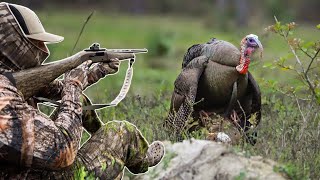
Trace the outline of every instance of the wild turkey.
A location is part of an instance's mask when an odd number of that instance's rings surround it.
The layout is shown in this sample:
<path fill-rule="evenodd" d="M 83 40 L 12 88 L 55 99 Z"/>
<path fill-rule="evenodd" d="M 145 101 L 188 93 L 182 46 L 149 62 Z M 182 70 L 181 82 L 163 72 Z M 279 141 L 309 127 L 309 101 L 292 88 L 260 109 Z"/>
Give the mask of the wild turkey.
<path fill-rule="evenodd" d="M 262 51 L 263 47 L 256 35 L 250 34 L 242 39 L 240 45 L 240 50 L 230 43 L 222 40 L 212 39 L 208 42 L 204 44 L 197 44 L 190 47 L 184 57 L 182 64 L 182 71 L 177 78 L 174 84 L 175 86 L 171 101 L 170 111 L 164 126 L 171 128 L 178 137 L 182 133 L 190 116 L 195 120 L 199 120 L 204 116 L 209 116 L 213 112 L 234 123 L 244 132 L 248 130 L 252 124 L 249 120 L 253 113 L 257 125 L 261 118 L 261 96 L 259 87 L 249 71 L 248 70 L 250 62 L 250 55 L 258 49 Z"/>

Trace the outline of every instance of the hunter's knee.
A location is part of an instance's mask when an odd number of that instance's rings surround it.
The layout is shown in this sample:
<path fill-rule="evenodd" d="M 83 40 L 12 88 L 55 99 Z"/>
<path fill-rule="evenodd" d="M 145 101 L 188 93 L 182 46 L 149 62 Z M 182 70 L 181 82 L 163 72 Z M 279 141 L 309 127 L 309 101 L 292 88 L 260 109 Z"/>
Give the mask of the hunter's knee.
<path fill-rule="evenodd" d="M 115 132 L 119 132 L 121 130 L 125 130 L 129 132 L 135 132 L 137 130 L 136 126 L 129 122 L 125 120 L 120 121 L 116 120 L 112 120 L 114 121 L 111 121 L 105 124 L 105 128 L 107 131 L 110 130 Z"/>

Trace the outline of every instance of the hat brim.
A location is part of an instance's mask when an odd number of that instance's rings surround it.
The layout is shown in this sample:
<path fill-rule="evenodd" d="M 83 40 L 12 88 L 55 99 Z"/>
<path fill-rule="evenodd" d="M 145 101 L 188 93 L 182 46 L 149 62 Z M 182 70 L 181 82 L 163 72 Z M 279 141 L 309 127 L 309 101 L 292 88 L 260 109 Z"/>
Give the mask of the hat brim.
<path fill-rule="evenodd" d="M 64 37 L 60 36 L 45 32 L 46 33 L 40 33 L 36 34 L 26 35 L 27 38 L 28 36 L 28 38 L 37 40 L 45 42 L 49 44 L 54 43 L 58 43 L 64 40 Z"/>

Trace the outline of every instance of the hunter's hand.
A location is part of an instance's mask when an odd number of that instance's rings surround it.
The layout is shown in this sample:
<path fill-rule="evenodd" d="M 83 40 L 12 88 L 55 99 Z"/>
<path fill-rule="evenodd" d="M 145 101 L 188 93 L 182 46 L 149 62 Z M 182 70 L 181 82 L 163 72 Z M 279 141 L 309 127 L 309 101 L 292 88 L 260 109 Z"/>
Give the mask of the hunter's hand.
<path fill-rule="evenodd" d="M 110 62 L 106 63 L 96 63 L 94 67 L 91 69 L 88 75 L 88 79 L 89 85 L 96 83 L 100 79 L 106 76 L 107 75 L 111 74 L 115 74 L 119 69 L 120 62 L 116 57 L 115 59 L 111 59 Z"/>
<path fill-rule="evenodd" d="M 66 84 L 68 84 L 69 83 L 78 85 L 82 90 L 86 88 L 88 85 L 89 84 L 88 81 L 89 68 L 92 63 L 91 61 L 87 61 L 83 63 L 76 68 L 69 71 L 70 72 L 65 73 L 64 82 Z"/>
<path fill-rule="evenodd" d="M 119 62 L 118 58 L 114 58 L 116 59 L 111 59 L 110 62 L 106 63 L 100 63 L 95 66 L 99 66 L 97 68 L 101 69 L 105 69 L 103 70 L 107 73 L 104 75 L 114 74 L 118 72 L 120 64 L 120 60 Z M 95 71 L 94 69 L 93 73 Z"/>

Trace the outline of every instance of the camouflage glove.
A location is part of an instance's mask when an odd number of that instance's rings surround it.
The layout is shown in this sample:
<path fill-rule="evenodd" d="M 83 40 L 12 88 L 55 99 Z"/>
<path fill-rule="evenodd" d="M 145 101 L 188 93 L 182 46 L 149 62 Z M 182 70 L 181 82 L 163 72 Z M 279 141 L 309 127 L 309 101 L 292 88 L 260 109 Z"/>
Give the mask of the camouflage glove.
<path fill-rule="evenodd" d="M 86 61 L 76 68 L 66 73 L 65 74 L 64 81 L 65 85 L 68 84 L 74 84 L 81 88 L 81 90 L 82 90 L 87 87 L 89 83 L 88 82 L 89 66 L 90 66 L 92 62 L 90 61 Z"/>
<path fill-rule="evenodd" d="M 118 71 L 120 63 L 120 62 L 116 57 L 115 59 L 111 59 L 110 62 L 106 63 L 96 63 L 93 68 L 91 68 L 88 74 L 88 85 L 91 85 L 95 83 L 101 79 L 102 78 L 109 74 L 114 74 Z"/>

